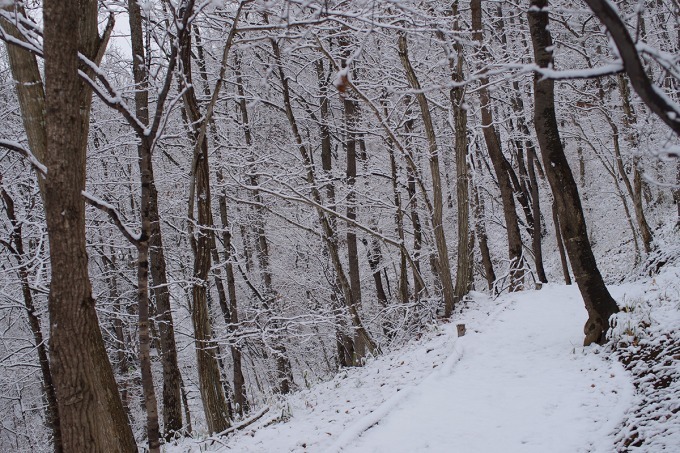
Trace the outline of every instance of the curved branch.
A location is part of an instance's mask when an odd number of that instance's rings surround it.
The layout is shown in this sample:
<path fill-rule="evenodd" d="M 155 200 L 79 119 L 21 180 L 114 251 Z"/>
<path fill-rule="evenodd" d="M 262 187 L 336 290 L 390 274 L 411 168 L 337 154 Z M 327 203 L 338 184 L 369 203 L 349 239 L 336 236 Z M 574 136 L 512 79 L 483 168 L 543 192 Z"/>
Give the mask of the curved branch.
<path fill-rule="evenodd" d="M 636 45 L 622 20 L 611 3 L 606 0 L 584 0 L 605 26 L 615 43 L 624 66 L 632 85 L 636 92 L 646 105 L 680 137 L 680 107 L 676 104 L 651 82 L 640 59 Z"/>

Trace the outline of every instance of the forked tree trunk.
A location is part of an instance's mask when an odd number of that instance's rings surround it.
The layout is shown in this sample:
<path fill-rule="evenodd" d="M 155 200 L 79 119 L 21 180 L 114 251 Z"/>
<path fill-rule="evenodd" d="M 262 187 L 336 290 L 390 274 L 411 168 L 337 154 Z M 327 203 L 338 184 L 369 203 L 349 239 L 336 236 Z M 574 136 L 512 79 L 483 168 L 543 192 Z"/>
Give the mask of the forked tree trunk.
<path fill-rule="evenodd" d="M 51 262 L 51 279 L 49 299 L 51 364 L 59 409 L 64 451 L 135 452 L 137 448 L 118 390 L 100 331 L 88 273 L 88 259 L 86 249 L 84 201 L 81 194 L 85 187 L 85 167 L 91 93 L 79 76 L 78 51 L 93 59 L 98 46 L 97 23 L 97 2 L 93 0 L 46 0 L 43 5 L 45 74 L 45 117 L 47 150 L 44 162 L 48 170 L 45 186 L 45 206 Z"/>
<path fill-rule="evenodd" d="M 347 93 L 340 93 L 343 106 L 343 117 L 345 129 L 346 175 L 346 180 L 348 191 L 346 198 L 346 217 L 352 220 L 356 220 L 357 216 L 356 200 L 357 152 L 358 134 L 357 129 L 359 113 L 357 101 L 349 97 Z M 362 298 L 359 266 L 357 234 L 353 226 L 348 224 L 346 234 L 348 257 L 348 270 L 351 288 L 356 305 L 360 308 Z M 341 70 L 349 74 L 350 70 L 346 63 L 349 56 L 349 44 L 347 38 L 340 38 L 340 46 L 342 47 Z"/>
<path fill-rule="evenodd" d="M 584 300 L 589 317 L 584 329 L 585 337 L 584 344 L 605 343 L 611 315 L 619 311 L 618 307 L 607 288 L 598 269 L 588 236 L 578 190 L 561 143 L 554 105 L 554 80 L 535 74 L 534 79 L 534 100 L 535 104 L 534 121 L 545 169 L 556 203 L 562 233 L 577 284 Z M 549 21 L 547 0 L 531 0 L 531 7 L 528 16 L 536 64 L 543 69 L 553 65 L 553 44 L 552 37 L 548 29 Z"/>
<path fill-rule="evenodd" d="M 398 39 L 398 50 L 400 59 L 406 74 L 409 85 L 416 91 L 415 97 L 419 105 L 429 146 L 428 152 L 433 188 L 433 205 L 430 213 L 437 254 L 435 266 L 441 282 L 444 302 L 444 316 L 449 317 L 452 313 L 455 304 L 454 289 L 449 262 L 448 251 L 443 225 L 443 205 L 442 182 L 439 166 L 439 154 L 434 127 L 431 116 L 427 99 L 421 88 L 419 81 L 409 59 L 406 36 L 401 33 Z"/>

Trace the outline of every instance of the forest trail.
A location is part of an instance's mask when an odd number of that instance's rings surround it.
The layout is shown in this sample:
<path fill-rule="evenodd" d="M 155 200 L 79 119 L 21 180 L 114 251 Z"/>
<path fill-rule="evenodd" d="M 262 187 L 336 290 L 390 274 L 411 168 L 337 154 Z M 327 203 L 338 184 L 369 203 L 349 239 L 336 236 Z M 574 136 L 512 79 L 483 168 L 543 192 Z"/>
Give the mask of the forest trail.
<path fill-rule="evenodd" d="M 576 286 L 547 285 L 540 291 L 527 291 L 504 295 L 494 300 L 481 293 L 473 293 L 467 308 L 454 315 L 452 323 L 440 324 L 422 338 L 388 354 L 373 359 L 363 368 L 346 369 L 333 379 L 301 390 L 274 404 L 268 416 L 227 439 L 187 442 L 167 452 L 232 451 L 256 453 L 302 452 L 325 453 L 452 453 L 530 452 L 573 453 L 580 452 L 607 453 L 613 451 L 613 436 L 633 402 L 634 389 L 629 373 L 617 362 L 598 352 L 598 347 L 582 348 L 583 326 L 587 316 Z M 456 323 L 466 323 L 467 333 L 462 337 L 456 337 Z"/>
<path fill-rule="evenodd" d="M 633 388 L 628 375 L 620 364 L 607 361 L 592 349 L 584 351 L 581 345 L 586 314 L 576 287 L 549 285 L 544 290 L 512 294 L 504 297 L 511 300 L 507 307 L 478 334 L 473 326 L 468 326 L 468 334 L 455 342 L 460 360 L 443 369 L 418 386 L 387 415 L 353 442 L 336 450 L 351 452 L 524 452 L 604 452 L 612 449 L 608 436 L 621 421 L 632 400 Z"/>

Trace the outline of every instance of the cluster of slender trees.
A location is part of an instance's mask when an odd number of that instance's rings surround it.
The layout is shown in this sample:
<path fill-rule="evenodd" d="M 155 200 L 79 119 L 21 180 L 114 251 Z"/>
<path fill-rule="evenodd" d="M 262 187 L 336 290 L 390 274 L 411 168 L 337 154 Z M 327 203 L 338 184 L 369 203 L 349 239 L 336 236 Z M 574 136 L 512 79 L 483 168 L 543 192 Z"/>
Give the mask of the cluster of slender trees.
<path fill-rule="evenodd" d="M 5 44 L 0 65 L 3 129 L 0 133 L 0 192 L 2 199 L 0 250 L 0 379 L 1 447 L 70 451 L 136 451 L 138 444 L 158 452 L 163 442 L 194 433 L 226 434 L 260 417 L 274 398 L 366 360 L 413 337 L 421 329 L 461 308 L 471 290 L 499 292 L 537 288 L 551 280 L 577 283 L 589 315 L 584 331 L 586 345 L 605 342 L 611 315 L 618 311 L 593 252 L 620 250 L 628 266 L 660 267 L 655 236 L 680 218 L 678 139 L 680 135 L 680 27 L 677 1 L 657 0 L 631 5 L 600 0 L 503 2 L 338 1 L 46 0 L 0 2 L 0 37 Z"/>

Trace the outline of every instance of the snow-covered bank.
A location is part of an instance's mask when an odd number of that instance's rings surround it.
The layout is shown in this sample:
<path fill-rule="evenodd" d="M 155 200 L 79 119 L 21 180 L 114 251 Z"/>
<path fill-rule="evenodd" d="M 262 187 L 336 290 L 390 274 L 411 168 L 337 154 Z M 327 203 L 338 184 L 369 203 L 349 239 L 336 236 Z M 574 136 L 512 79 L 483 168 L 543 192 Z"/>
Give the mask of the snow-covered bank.
<path fill-rule="evenodd" d="M 271 410 L 258 421 L 226 438 L 187 440 L 167 451 L 312 452 L 409 452 L 428 451 L 607 452 L 616 451 L 623 427 L 628 422 L 640 398 L 635 392 L 632 375 L 608 352 L 596 347 L 582 348 L 582 328 L 587 316 L 576 286 L 548 285 L 542 291 L 528 291 L 501 296 L 497 301 L 478 293 L 465 311 L 456 315 L 454 323 L 438 325 L 423 338 L 402 349 L 372 360 L 365 368 L 344 370 L 331 381 L 315 385 L 272 404 Z M 612 288 L 619 301 L 640 299 L 658 280 Z M 455 323 L 466 323 L 467 336 L 457 338 Z"/>

